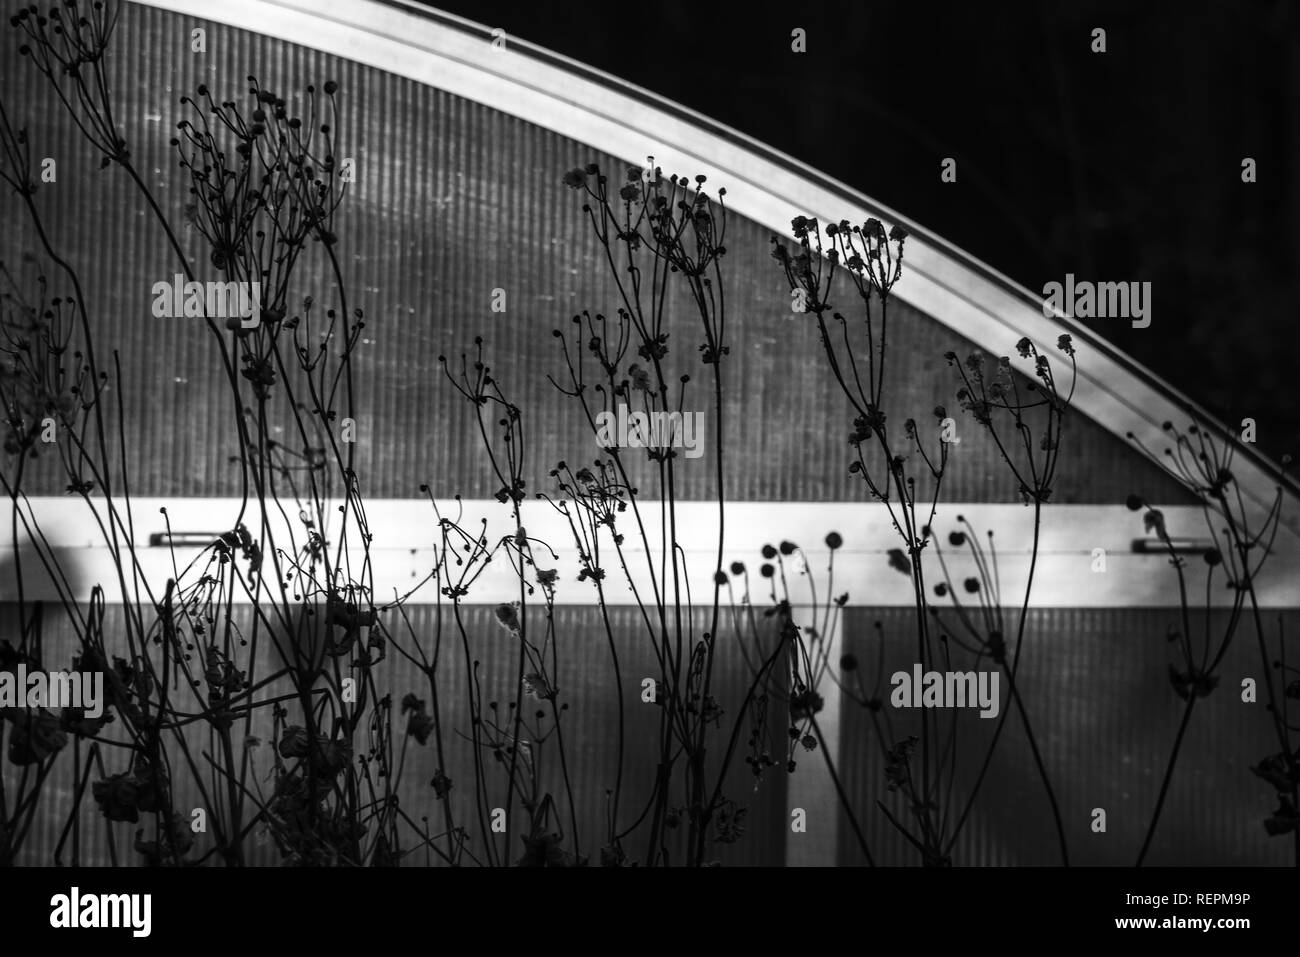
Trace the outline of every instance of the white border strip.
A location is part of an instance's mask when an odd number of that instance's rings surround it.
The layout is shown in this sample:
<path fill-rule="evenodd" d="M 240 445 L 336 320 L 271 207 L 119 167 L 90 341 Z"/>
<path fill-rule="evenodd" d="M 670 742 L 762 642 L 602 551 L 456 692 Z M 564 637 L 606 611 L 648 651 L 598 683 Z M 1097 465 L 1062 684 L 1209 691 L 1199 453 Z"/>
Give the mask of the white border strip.
<path fill-rule="evenodd" d="M 880 503 L 733 503 L 726 506 L 724 566 L 740 560 L 748 567 L 755 603 L 766 604 L 768 587 L 760 576 L 762 546 L 788 540 L 804 547 L 819 601 L 826 601 L 827 532 L 838 531 L 845 543 L 835 554 L 834 594 L 848 593 L 850 606 L 900 607 L 914 604 L 909 576 L 890 568 L 890 553 L 901 543 Z M 1051 505 L 1044 513 L 1031 605 L 1048 608 L 1177 607 L 1177 580 L 1165 554 L 1134 552 L 1134 541 L 1151 541 L 1140 515 L 1121 506 Z M 97 499 L 98 519 L 80 499 L 51 497 L 30 499 L 19 506 L 19 543 L 31 548 L 25 529 L 38 528 L 84 600 L 94 582 L 104 584 L 108 602 L 121 602 L 114 554 L 99 529 L 107 514 Z M 405 594 L 431 572 L 440 540 L 433 504 L 419 500 L 372 500 L 365 502 L 377 603 Z M 944 503 L 932 523 L 955 583 L 977 574 L 967 550 L 947 545 L 963 515 L 980 536 L 994 530 L 1003 606 L 1018 606 L 1023 600 L 1033 538 L 1032 510 L 1023 506 Z M 539 567 L 558 570 L 557 603 L 589 606 L 598 600 L 593 584 L 576 581 L 581 564 L 567 521 L 548 504 L 529 500 L 521 510 Z M 232 528 L 241 515 L 240 500 L 139 498 L 131 502 L 135 540 L 145 547 L 154 533 L 173 532 L 215 536 Z M 697 604 L 710 601 L 719 531 L 716 502 L 686 502 L 677 506 L 677 527 L 687 569 L 683 582 Z M 1274 550 L 1256 584 L 1261 603 L 1270 608 L 1300 608 L 1300 548 L 1289 538 Z M 459 526 L 492 542 L 515 533 L 509 509 L 494 500 L 451 501 L 436 503 L 443 517 L 459 517 Z M 663 554 L 658 504 L 640 503 L 649 537 L 649 550 L 641 543 L 630 510 L 619 521 L 633 581 L 644 597 L 651 587 L 645 556 Z M 138 548 L 139 579 L 160 597 L 167 583 L 204 551 L 199 546 L 159 546 Z M 466 600 L 477 605 L 517 600 L 519 583 L 502 555 L 478 578 Z M 606 530 L 601 543 L 607 601 L 615 606 L 636 601 Z M 1163 509 L 1169 534 L 1175 538 L 1206 538 L 1205 518 L 1198 508 Z M 10 513 L 0 534 L 0 602 L 16 598 Z M 58 597 L 35 554 L 27 554 L 23 564 L 27 598 L 51 601 Z M 307 536 L 301 521 L 272 511 L 264 517 L 276 542 L 301 547 Z M 1187 574 L 1195 606 L 1204 599 L 1206 565 L 1192 555 Z M 786 564 L 792 603 L 809 604 L 811 583 Z M 255 540 L 267 541 L 261 510 L 252 502 L 241 518 Z M 1232 604 L 1220 569 L 1209 597 L 1220 608 Z M 327 541 L 338 535 L 339 513 L 332 504 L 323 511 Z M 940 568 L 933 547 L 922 560 L 928 582 L 939 582 Z M 437 602 L 436 590 L 428 583 L 408 599 L 413 605 Z M 195 582 L 204 570 L 197 566 L 181 577 L 182 583 Z M 351 551 L 352 568 L 361 568 L 362 553 Z M 737 599 L 745 586 L 736 580 Z"/>

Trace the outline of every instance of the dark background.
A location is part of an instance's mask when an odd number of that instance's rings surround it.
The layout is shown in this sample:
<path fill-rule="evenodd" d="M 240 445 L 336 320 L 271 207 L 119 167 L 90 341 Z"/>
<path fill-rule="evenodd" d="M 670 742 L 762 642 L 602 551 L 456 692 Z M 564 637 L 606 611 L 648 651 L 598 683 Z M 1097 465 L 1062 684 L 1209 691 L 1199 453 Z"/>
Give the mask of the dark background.
<path fill-rule="evenodd" d="M 1300 7 L 1290 2 L 1069 3 L 700 3 L 523 5 L 495 0 L 441 0 L 431 5 L 544 46 L 668 97 L 782 150 L 879 200 L 1036 291 L 1072 271 L 1079 280 L 1152 282 L 1152 325 L 1142 330 L 1115 318 L 1083 321 L 1227 422 L 1256 418 L 1259 447 L 1276 456 L 1300 449 L 1300 412 L 1292 369 L 1297 350 L 1295 257 L 1300 240 Z M 1257 183 L 1241 183 L 1241 161 L 1248 156 L 1257 161 Z M 941 159 L 957 159 L 957 183 L 940 182 Z M 1107 30 L 1107 53 L 1090 52 L 1092 28 Z M 807 30 L 807 53 L 791 52 L 791 30 Z"/>

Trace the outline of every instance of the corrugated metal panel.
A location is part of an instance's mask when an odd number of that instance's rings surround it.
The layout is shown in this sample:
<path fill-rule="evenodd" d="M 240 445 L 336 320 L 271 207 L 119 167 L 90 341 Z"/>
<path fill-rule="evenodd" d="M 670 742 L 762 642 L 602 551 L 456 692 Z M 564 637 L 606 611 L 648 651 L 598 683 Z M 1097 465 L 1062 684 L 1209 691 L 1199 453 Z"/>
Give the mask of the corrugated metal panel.
<path fill-rule="evenodd" d="M 598 608 L 559 607 L 556 612 L 560 702 L 570 704 L 562 719 L 582 852 L 599 863 L 608 811 L 605 793 L 614 786 L 617 766 L 618 694 Z M 636 611 L 621 607 L 610 612 L 623 678 L 626 745 L 619 827 L 628 830 L 647 803 L 656 772 L 659 710 L 640 701 L 641 678 L 659 674 Z M 472 806 L 474 776 L 464 652 L 448 608 L 444 611 L 437 690 L 443 723 L 442 732 L 456 823 L 472 831 L 474 851 L 482 854 L 482 832 Z M 757 791 L 741 750 L 735 758 L 723 794 L 748 808 L 747 832 L 733 845 L 711 845 L 707 856 L 730 865 L 779 864 L 784 862 L 786 807 L 784 772 L 772 770 Z M 482 663 L 478 676 L 484 701 L 498 701 L 503 725 L 515 696 L 516 640 L 496 623 L 491 608 L 477 607 L 464 610 L 471 654 Z M 54 766 L 18 863 L 50 864 L 74 801 L 73 747 L 70 743 Z M 434 738 L 423 746 L 407 740 L 398 795 L 402 808 L 416 821 L 427 815 L 432 834 L 442 832 L 442 810 L 429 783 L 439 765 Z M 714 680 L 715 696 L 727 711 L 719 730 L 710 732 L 708 760 L 715 769 L 748 684 L 745 666 L 725 641 Z M 379 695 L 393 695 L 396 749 L 401 749 L 405 721 L 397 704 L 409 692 L 432 704 L 430 687 L 418 668 L 393 651 L 374 671 Z M 108 827 L 88 793 L 79 813 L 80 861 L 89 864 L 109 864 Z M 76 649 L 75 631 L 62 613 L 47 611 L 43 665 L 47 669 L 67 668 Z M 571 828 L 555 738 L 538 748 L 545 785 L 553 794 L 566 834 Z M 249 732 L 267 742 L 253 751 L 255 769 L 248 786 L 269 794 L 271 715 L 269 707 L 258 713 Z M 176 806 L 186 812 L 203 803 L 177 747 L 168 748 L 176 791 Z M 432 656 L 438 631 L 435 606 L 408 608 L 409 622 L 422 647 Z M 152 836 L 152 822 L 112 825 L 119 863 L 139 864 L 140 857 L 131 848 L 137 826 Z M 278 851 L 259 829 L 254 832 L 248 863 L 279 863 Z M 110 654 L 127 654 L 125 642 L 112 639 L 122 631 L 121 607 L 109 607 L 105 623 Z M 484 755 L 494 806 L 505 806 L 507 774 Z M 263 638 L 252 680 L 280 667 L 272 646 Z M 510 847 L 499 850 L 511 862 L 523 852 L 517 835 L 526 818 L 515 810 Z M 195 724 L 185 738 L 196 757 L 215 745 Z M 770 741 L 774 757 L 784 752 L 784 719 L 773 716 Z M 1 770 L 12 803 L 21 770 L 5 759 Z M 109 774 L 127 770 L 125 753 L 108 748 L 105 759 Z M 625 844 L 636 860 L 646 855 L 644 825 Z M 258 692 L 258 701 L 289 693 L 292 687 L 283 679 Z M 16 605 L 0 605 L 0 622 L 10 634 L 16 621 Z M 400 619 L 388 621 L 404 648 L 414 650 Z M 369 746 L 364 727 L 353 742 L 358 756 Z M 679 770 L 671 803 L 685 804 Z M 196 842 L 200 853 L 213 847 L 214 832 Z M 120 724 L 109 726 L 104 737 L 123 741 Z M 180 711 L 198 711 L 182 689 Z M 534 608 L 529 627 L 540 628 L 541 612 Z M 695 622 L 696 636 L 708 625 L 702 613 Z M 668 845 L 679 861 L 684 840 Z M 236 757 L 245 730 L 237 724 Z M 60 860 L 74 861 L 70 842 Z M 291 702 L 289 723 L 299 723 Z M 403 826 L 408 848 L 416 842 Z M 408 863 L 425 863 L 421 852 Z M 247 669 L 248 652 L 238 666 Z"/>
<path fill-rule="evenodd" d="M 595 443 L 543 374 L 562 369 L 549 331 L 583 308 L 612 312 L 618 301 L 576 199 L 558 182 L 564 169 L 593 158 L 612 170 L 622 165 L 543 129 L 390 75 L 319 55 L 295 44 L 126 4 L 110 59 L 120 120 L 141 171 L 178 224 L 188 188 L 166 143 L 181 113 L 177 98 L 204 81 L 221 97 L 240 97 L 250 71 L 280 92 L 332 77 L 341 83 L 343 112 L 337 125 L 361 176 L 340 220 L 341 252 L 350 279 L 349 304 L 367 310 L 369 339 L 357 364 L 362 488 L 371 496 L 414 497 L 423 481 L 444 492 L 483 498 L 496 490 L 465 409 L 442 382 L 436 356 L 468 348 L 476 333 L 488 338 L 497 374 L 526 413 L 531 431 L 530 488 L 547 487 L 546 472 L 557 459 L 580 460 L 596 455 Z M 35 151 L 59 159 L 59 182 L 41 188 L 38 199 L 62 253 L 78 266 L 90 293 L 102 358 L 115 347 L 123 358 L 127 448 L 137 492 L 158 495 L 237 495 L 233 440 L 215 348 L 195 322 L 151 317 L 149 286 L 174 272 L 166 244 L 119 170 L 98 171 L 48 90 L 22 58 L 6 57 L 0 71 L 12 115 L 29 127 Z M 805 319 L 794 320 L 763 229 L 738 219 L 730 223 L 727 290 L 732 346 L 728 377 L 729 497 L 740 499 L 846 500 L 862 494 L 845 470 L 849 414 L 819 362 L 819 346 Z M 1185 500 L 1172 481 L 1088 421 L 1075 419 L 1055 501 L 1113 503 L 1135 490 L 1170 504 Z M 939 401 L 955 409 L 955 382 L 941 355 L 970 345 L 930 318 L 899 304 L 890 333 L 895 358 L 886 409 L 922 420 Z M 1010 501 L 1017 491 L 986 438 L 968 426 L 945 486 L 949 500 Z M 0 197 L 0 255 L 11 264 L 35 247 L 34 231 L 12 196 Z M 695 349 L 699 338 L 681 301 L 668 310 L 679 366 L 704 384 Z M 304 261 L 294 295 L 328 299 L 326 264 L 315 254 Z M 707 457 L 684 467 L 679 489 L 684 498 L 709 497 L 714 476 Z M 32 474 L 32 492 L 61 490 L 66 481 L 46 462 Z M 207 28 L 207 55 L 188 52 L 189 30 Z M 507 313 L 488 311 L 493 288 L 507 290 Z M 199 264 L 208 256 L 189 232 L 181 240 Z"/>
<path fill-rule="evenodd" d="M 1062 812 L 1072 864 L 1132 865 L 1142 844 L 1184 707 L 1169 683 L 1168 667 L 1174 650 L 1165 637 L 1178 615 L 1152 609 L 1030 610 L 1018 683 Z M 1288 863 L 1293 850 L 1288 839 L 1268 837 L 1261 823 L 1277 806 L 1272 788 L 1250 771 L 1250 766 L 1279 750 L 1266 709 L 1262 671 L 1253 626 L 1244 620 L 1221 667 L 1218 690 L 1198 702 L 1147 862 L 1153 865 L 1244 865 Z M 977 804 L 953 853 L 954 864 L 1054 864 L 1060 861 L 1050 810 L 1017 715 L 1011 713 Z M 898 796 L 886 793 L 883 761 L 866 711 L 845 698 L 842 706 L 841 765 L 849 793 L 878 863 L 916 863 L 917 855 L 875 807 L 881 799 L 901 821 L 907 814 Z M 872 622 L 884 626 L 885 660 L 881 688 L 896 740 L 917 732 L 920 718 L 888 707 L 889 675 L 916 662 L 915 614 L 903 609 L 851 609 L 844 624 L 845 647 L 870 664 L 870 682 L 875 680 L 878 647 Z M 955 798 L 967 793 L 997 722 L 965 711 L 960 722 Z M 1260 686 L 1258 703 L 1241 701 L 1241 679 L 1254 676 Z M 1206 622 L 1203 612 L 1192 615 L 1193 647 L 1199 649 Z M 1106 809 L 1106 833 L 1091 832 L 1092 809 Z M 1215 612 L 1209 619 L 1210 636 L 1221 635 L 1228 612 Z M 858 863 L 856 847 L 841 839 L 841 863 Z M 1288 611 L 1283 619 L 1287 634 L 1295 635 L 1300 613 Z M 1269 617 L 1270 648 L 1275 648 L 1276 616 Z M 1003 709 L 1012 707 L 1005 678 L 1002 682 Z M 970 666 L 954 652 L 955 671 Z"/>

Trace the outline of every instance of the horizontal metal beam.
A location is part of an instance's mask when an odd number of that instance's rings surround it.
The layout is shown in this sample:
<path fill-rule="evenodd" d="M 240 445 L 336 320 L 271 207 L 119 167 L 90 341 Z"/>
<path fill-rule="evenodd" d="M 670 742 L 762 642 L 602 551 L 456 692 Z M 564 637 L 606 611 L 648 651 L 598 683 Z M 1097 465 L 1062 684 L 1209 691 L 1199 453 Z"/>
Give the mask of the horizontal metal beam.
<path fill-rule="evenodd" d="M 761 576 L 763 545 L 797 544 L 804 555 L 784 557 L 790 600 L 801 605 L 829 590 L 856 606 L 909 606 L 914 602 L 910 577 L 891 563 L 891 552 L 902 547 L 886 507 L 879 503 L 789 503 L 735 502 L 725 506 L 722 568 L 744 562 L 755 602 L 765 602 L 771 584 Z M 1031 602 L 1036 607 L 1176 607 L 1178 602 L 1177 578 L 1166 553 L 1153 549 L 1141 515 L 1121 506 L 1051 505 L 1044 508 Z M 168 579 L 202 555 L 206 544 L 241 521 L 259 543 L 272 538 L 286 552 L 304 547 L 310 532 L 302 517 L 228 499 L 132 499 L 130 517 L 140 581 L 160 596 Z M 493 543 L 517 533 L 509 507 L 494 501 L 373 500 L 365 502 L 365 531 L 371 535 L 370 564 L 378 603 L 406 594 L 431 572 L 442 544 L 437 516 L 453 519 L 468 533 Z M 673 579 L 663 562 L 665 523 L 674 519 L 682 569 L 679 587 L 699 601 L 710 601 L 717 562 L 719 515 L 716 503 L 679 503 L 670 517 L 657 503 L 639 505 L 644 538 L 630 509 L 618 520 L 631 586 L 607 529 L 598 539 L 607 602 L 617 605 L 634 604 L 633 584 L 643 596 L 651 594 L 653 577 Z M 17 517 L 26 597 L 53 601 L 58 595 L 33 551 L 32 534 L 57 556 L 79 598 L 102 584 L 109 602 L 122 601 L 104 501 L 98 499 L 93 513 L 81 499 L 52 497 L 23 500 Z M 1028 580 L 1034 536 L 1033 509 L 1017 505 L 945 504 L 934 514 L 933 529 L 938 542 L 923 553 L 922 568 L 930 586 L 941 582 L 940 549 L 962 602 L 975 602 L 964 583 L 978 572 L 967 548 L 950 545 L 949 533 L 973 529 L 987 550 L 992 530 L 1003 606 L 1019 606 Z M 598 600 L 594 584 L 576 579 L 582 564 L 567 519 L 548 503 L 529 500 L 522 506 L 523 522 L 537 567 L 557 571 L 557 603 L 583 606 Z M 1279 540 L 1255 586 L 1263 605 L 1275 608 L 1300 608 L 1300 551 L 1290 537 Z M 519 580 L 504 552 L 474 581 L 466 600 L 475 604 L 507 602 L 519 598 Z M 1163 510 L 1169 535 L 1177 540 L 1208 541 L 1210 532 L 1200 509 L 1176 507 Z M 0 535 L 0 601 L 16 598 L 11 521 L 8 515 Z M 312 519 L 332 551 L 342 536 L 344 517 L 333 503 Z M 1183 552 L 1192 600 L 1202 602 L 1208 568 L 1194 548 Z M 1231 605 L 1232 594 L 1219 567 L 1209 596 L 1216 607 Z M 835 552 L 833 582 L 828 582 L 829 549 L 824 537 L 834 530 L 844 542 Z M 410 596 L 412 604 L 437 602 L 436 589 L 428 583 Z M 361 530 L 354 514 L 348 518 L 348 542 L 359 542 Z M 745 591 L 744 577 L 727 574 L 738 599 Z M 362 567 L 362 552 L 350 548 L 351 568 Z M 196 566 L 182 577 L 182 583 L 196 581 L 203 569 Z M 118 522 L 129 521 L 119 504 Z"/>

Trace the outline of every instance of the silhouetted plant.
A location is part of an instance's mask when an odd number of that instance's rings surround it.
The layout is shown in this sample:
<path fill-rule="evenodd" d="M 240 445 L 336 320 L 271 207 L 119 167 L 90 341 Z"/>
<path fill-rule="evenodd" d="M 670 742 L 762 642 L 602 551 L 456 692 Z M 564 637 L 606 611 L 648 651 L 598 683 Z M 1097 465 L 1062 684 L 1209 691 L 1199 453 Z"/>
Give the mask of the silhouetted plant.
<path fill-rule="evenodd" d="M 368 320 L 349 297 L 340 215 L 348 199 L 335 81 L 285 98 L 250 76 L 245 99 L 220 99 L 200 84 L 170 140 L 186 185 L 183 219 L 216 275 L 262 289 L 258 324 L 203 317 L 222 373 L 223 442 L 240 490 L 237 509 L 203 548 L 182 553 L 164 509 L 172 571 L 164 584 L 146 577 L 135 519 L 120 355 L 97 332 L 97 309 L 43 217 L 28 136 L 0 103 L 0 179 L 18 196 L 39 244 L 30 264 L 0 265 L 0 385 L 17 622 L 0 646 L 0 670 L 48 667 L 47 618 L 57 610 L 77 637 L 71 668 L 105 675 L 105 713 L 14 708 L 0 713 L 0 744 L 19 781 L 0 799 L 0 864 L 19 861 L 58 762 L 71 762 L 72 799 L 53 858 L 82 862 L 83 807 L 106 829 L 109 861 L 120 863 L 114 824 L 139 824 L 130 850 L 147 865 L 249 864 L 268 846 L 289 865 L 393 866 L 413 860 L 457 866 L 704 865 L 752 834 L 753 813 L 728 780 L 739 759 L 756 789 L 814 759 L 824 762 L 865 862 L 876 863 L 862 823 L 878 812 L 904 836 L 924 866 L 948 866 L 1002 741 L 1009 709 L 1002 710 L 971 785 L 957 794 L 957 713 L 895 721 L 884 704 L 885 625 L 874 623 L 874 662 L 835 648 L 850 592 L 836 594 L 835 558 L 845 539 L 830 531 L 824 588 L 796 542 L 765 546 L 755 581 L 743 561 L 726 562 L 729 331 L 724 289 L 726 191 L 649 166 L 611 175 L 592 162 L 561 179 L 579 200 L 617 296 L 612 311 L 583 311 L 554 333 L 560 366 L 549 382 L 568 400 L 599 453 L 582 460 L 540 443 L 480 338 L 458 359 L 439 358 L 449 387 L 467 405 L 508 531 L 489 536 L 489 521 L 426 485 L 433 542 L 429 571 L 405 593 L 377 596 L 365 488 L 347 426 L 358 418 L 356 353 Z M 950 462 L 946 406 L 933 408 L 933 428 L 885 407 L 894 288 L 903 279 L 907 230 L 871 219 L 860 225 L 794 219 L 795 250 L 774 240 L 773 256 L 821 342 L 826 372 L 849 404 L 849 470 L 900 537 L 882 573 L 907 576 L 914 601 L 916 658 L 921 667 L 992 664 L 1004 678 L 1052 815 L 1062 862 L 1070 858 L 1059 806 L 1019 682 L 1045 506 L 1051 501 L 1074 389 L 1076 349 L 1068 335 L 1055 344 L 1071 367 L 1068 388 L 1035 342 L 1016 344 L 1033 376 L 1016 374 L 1010 359 L 948 353 L 957 405 L 988 434 L 1034 522 L 1023 600 L 1007 605 L 992 540 L 961 517 L 947 541 L 977 568 L 959 587 L 932 527 Z M 1259 528 L 1252 528 L 1231 474 L 1232 448 L 1199 425 L 1171 433 L 1173 467 L 1203 505 L 1215 546 L 1204 554 L 1208 588 L 1221 573 L 1235 597 L 1224 634 L 1193 639 L 1187 567 L 1153 506 L 1131 498 L 1171 557 L 1182 598 L 1169 679 L 1185 708 L 1138 862 L 1147 857 L 1196 701 L 1210 693 L 1243 616 L 1254 623 L 1278 749 L 1251 769 L 1277 790 L 1268 835 L 1294 834 L 1300 862 L 1300 762 L 1288 700 L 1300 697 L 1299 669 L 1270 647 L 1253 583 L 1277 532 L 1281 495 Z M 119 5 L 68 0 L 43 12 L 30 5 L 11 18 L 26 56 L 102 165 L 130 180 L 186 282 L 197 282 L 191 250 L 118 129 L 107 61 Z M 555 607 L 579 590 L 592 590 L 616 698 L 615 763 L 600 769 L 603 813 L 595 829 L 581 817 L 580 768 L 594 758 L 572 714 L 584 703 L 564 682 L 567 646 Z M 601 426 L 622 407 L 679 428 L 702 405 L 711 416 L 707 454 L 718 525 L 706 572 L 712 593 L 692 593 L 681 506 L 686 464 L 670 442 L 624 447 Z M 112 559 L 112 579 L 83 586 L 46 537 L 28 494 L 34 459 L 51 458 Z M 819 722 L 830 686 L 868 715 L 883 799 L 855 807 Z M 654 735 L 629 735 L 627 647 L 653 654 Z M 416 806 L 402 803 L 409 748 L 430 748 L 434 770 Z M 558 521 L 571 537 L 577 568 L 561 568 L 561 549 L 528 530 L 531 514 Z M 503 694 L 485 664 L 487 635 L 504 636 L 510 660 Z M 385 690 L 390 658 L 412 665 L 419 687 Z M 670 341 L 669 314 L 683 304 L 696 339 Z M 528 461 L 554 461 L 546 490 L 527 488 Z M 329 288 L 301 295 L 308 261 L 324 265 Z M 187 817 L 196 794 L 214 838 L 199 838 Z M 38 573 L 58 595 L 57 609 L 28 597 Z M 483 602 L 487 579 L 507 581 L 510 600 Z M 631 780 L 634 753 L 653 758 L 649 780 Z M 613 582 L 632 592 L 626 619 L 614 611 Z M 418 592 L 431 611 L 418 623 L 406 607 Z M 723 680 L 740 666 L 743 693 Z M 850 317 L 835 310 L 847 287 Z"/>
<path fill-rule="evenodd" d="M 948 635 L 934 633 L 923 559 L 949 461 L 950 447 L 941 430 L 949 414 L 943 405 L 933 409 L 939 440 L 930 445 L 914 418 L 904 420 L 901 442 L 882 405 L 888 367 L 888 332 L 893 289 L 903 279 L 907 229 L 872 218 L 859 226 L 845 221 L 823 225 L 813 218 L 798 215 L 791 224 L 798 247 L 793 253 L 773 237 L 773 256 L 783 271 L 795 302 L 813 317 L 828 369 L 853 412 L 849 472 L 862 481 L 868 497 L 884 506 L 904 548 L 891 552 L 890 566 L 910 578 L 914 594 L 918 663 L 925 672 L 933 662 L 950 659 Z M 991 435 L 1004 461 L 1016 479 L 1023 500 L 1034 507 L 1034 534 L 1029 575 L 1007 676 L 1053 816 L 1062 860 L 1068 864 L 1068 851 L 1059 808 L 1020 695 L 1015 688 L 1037 557 L 1042 505 L 1049 500 L 1059 453 L 1061 431 L 1073 389 L 1060 393 L 1049 361 L 1027 338 L 1016 345 L 1022 357 L 1034 357 L 1037 382 L 1021 385 L 1011 372 L 1009 358 L 999 359 L 992 371 L 978 352 L 959 364 L 953 352 L 945 357 L 959 372 L 963 386 L 955 394 L 963 409 Z M 904 793 L 910 828 L 880 802 L 877 806 L 916 849 L 925 865 L 945 865 L 951 862 L 951 852 L 980 787 L 1007 716 L 1003 710 L 982 770 L 961 814 L 953 821 L 941 804 L 950 794 L 957 715 L 933 717 L 923 708 L 918 735 L 885 744 L 889 790 Z M 836 276 L 841 276 L 858 300 L 857 316 L 850 319 L 833 307 Z M 1067 335 L 1057 345 L 1074 366 L 1074 347 Z M 1043 418 L 1042 435 L 1036 444 L 1030 421 L 1034 415 Z M 929 496 L 919 491 L 918 473 L 928 481 Z M 871 857 L 857 830 L 863 854 Z"/>
<path fill-rule="evenodd" d="M 1254 582 L 1271 554 L 1281 519 L 1283 471 L 1290 462 L 1286 459 L 1278 466 L 1276 496 L 1262 517 L 1251 515 L 1231 468 L 1236 454 L 1234 438 L 1191 414 L 1192 423 L 1184 430 L 1167 421 L 1163 428 L 1171 443 L 1161 456 L 1129 434 L 1128 438 L 1153 460 L 1162 461 L 1181 481 L 1200 505 L 1211 544 L 1191 567 L 1204 567 L 1204 627 L 1198 642 L 1192 625 L 1189 562 L 1168 532 L 1164 513 L 1136 494 L 1128 496 L 1128 508 L 1142 512 L 1145 529 L 1154 535 L 1168 555 L 1178 583 L 1179 617 L 1167 636 L 1177 659 L 1168 664 L 1168 679 L 1173 692 L 1185 703 L 1137 862 L 1140 867 L 1146 860 L 1172 784 L 1178 759 L 1198 701 L 1213 694 L 1220 682 L 1219 669 L 1247 615 L 1256 640 L 1266 696 L 1267 712 L 1279 748 L 1250 769 L 1275 788 L 1278 807 L 1263 823 L 1268 836 L 1293 835 L 1295 863 L 1300 867 L 1300 751 L 1291 734 L 1300 729 L 1289 720 L 1288 698 L 1297 697 L 1297 687 L 1285 680 L 1294 667 L 1286 665 L 1280 618 L 1278 622 L 1276 658 L 1268 652 L 1269 639 Z M 1218 574 L 1232 594 L 1232 604 L 1219 634 L 1211 634 L 1212 594 Z"/>

